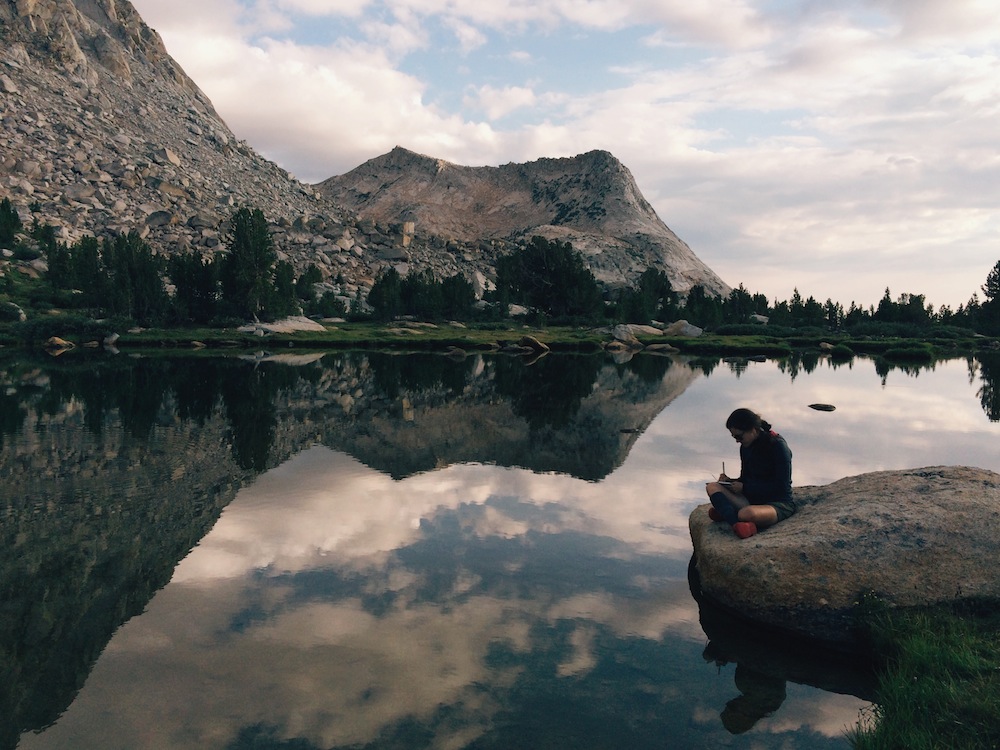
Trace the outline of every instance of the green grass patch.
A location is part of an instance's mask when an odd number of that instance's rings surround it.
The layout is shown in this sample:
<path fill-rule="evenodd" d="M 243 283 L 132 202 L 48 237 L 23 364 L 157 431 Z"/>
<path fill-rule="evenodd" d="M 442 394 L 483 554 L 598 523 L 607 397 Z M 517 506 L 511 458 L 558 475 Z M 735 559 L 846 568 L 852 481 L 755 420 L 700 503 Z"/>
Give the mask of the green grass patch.
<path fill-rule="evenodd" d="M 453 347 L 469 350 L 486 350 L 519 342 L 523 336 L 531 336 L 555 350 L 570 351 L 598 351 L 608 337 L 588 328 L 550 326 L 542 328 L 513 325 L 501 329 L 492 324 L 459 326 L 448 324 L 423 325 L 402 323 L 351 322 L 327 324 L 324 331 L 311 331 L 261 336 L 240 332 L 234 328 L 224 329 L 193 328 L 189 329 L 170 328 L 120 332 L 119 347 L 163 347 L 186 348 L 196 341 L 212 348 L 237 346 L 242 348 L 379 349 L 410 351 L 438 350 Z"/>
<path fill-rule="evenodd" d="M 0 320 L 0 344 L 37 346 L 50 336 L 57 336 L 80 344 L 101 339 L 109 333 L 118 333 L 120 348 L 161 348 L 190 349 L 195 341 L 212 348 L 246 348 L 389 349 L 401 351 L 430 351 L 454 347 L 470 351 L 490 349 L 518 342 L 522 336 L 531 335 L 555 351 L 597 352 L 611 340 L 606 328 L 566 324 L 530 325 L 510 320 L 427 324 L 403 321 L 389 322 L 357 321 L 326 324 L 323 331 L 258 336 L 239 331 L 240 321 L 227 320 L 205 327 L 162 327 L 135 329 L 127 319 L 94 321 L 82 311 L 56 310 L 50 307 L 40 310 L 28 310 L 28 320 L 20 323 Z M 831 353 L 835 360 L 849 360 L 856 354 L 882 357 L 886 362 L 921 365 L 931 363 L 941 356 L 972 353 L 996 344 L 990 339 L 963 340 L 956 338 L 936 343 L 895 338 L 876 339 L 852 338 L 843 334 L 774 336 L 754 325 L 754 335 L 708 332 L 698 337 L 639 335 L 642 344 L 670 344 L 682 353 L 696 357 L 750 357 L 787 358 L 799 352 L 818 351 L 822 342 L 835 345 Z M 0 304 L 10 298 L 0 291 Z M 28 282 L 34 289 L 39 282 Z"/>
<path fill-rule="evenodd" d="M 881 356 L 890 361 L 897 362 L 923 363 L 935 361 L 936 353 L 934 347 L 928 343 L 916 342 L 906 342 L 908 343 L 893 346 L 885 350 Z"/>
<path fill-rule="evenodd" d="M 994 604 L 960 610 L 895 611 L 877 604 L 869 604 L 864 620 L 874 654 L 881 666 L 876 702 L 848 736 L 855 750 L 944 750 L 996 750 L 1000 745 L 1000 610 Z"/>

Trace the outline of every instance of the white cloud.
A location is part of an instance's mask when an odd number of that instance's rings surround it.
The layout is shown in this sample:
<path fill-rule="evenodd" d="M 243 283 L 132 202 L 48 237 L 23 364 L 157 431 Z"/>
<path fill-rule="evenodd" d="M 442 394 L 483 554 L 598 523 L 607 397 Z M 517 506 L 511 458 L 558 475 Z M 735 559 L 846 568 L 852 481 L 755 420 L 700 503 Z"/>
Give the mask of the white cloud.
<path fill-rule="evenodd" d="M 467 106 L 484 111 L 489 120 L 496 120 L 518 109 L 532 106 L 536 104 L 537 98 L 534 92 L 529 88 L 517 86 L 509 86 L 499 89 L 487 85 L 482 87 L 467 98 Z"/>
<path fill-rule="evenodd" d="M 359 17 L 374 4 L 374 0 L 276 0 L 276 4 L 281 10 L 299 12 L 316 17 L 331 16 Z"/>
<path fill-rule="evenodd" d="M 412 52 L 423 49 L 427 46 L 428 40 L 418 25 L 398 21 L 394 23 L 388 23 L 380 21 L 364 21 L 361 26 L 370 46 L 387 51 L 390 58 L 400 58 Z"/>
<path fill-rule="evenodd" d="M 487 37 L 481 30 L 474 26 L 456 19 L 446 19 L 446 25 L 451 29 L 459 43 L 460 48 L 463 54 L 467 54 L 472 51 L 484 45 L 487 41 Z"/>
<path fill-rule="evenodd" d="M 666 3 L 649 0 L 633 3 L 629 21 L 634 23 L 655 24 L 660 28 L 647 38 L 647 43 L 657 46 L 667 46 L 701 44 L 719 45 L 731 49 L 740 49 L 757 47 L 769 41 L 774 33 L 769 22 L 754 8 L 752 3 L 741 0 L 720 0 L 710 3 L 670 2 Z"/>
<path fill-rule="evenodd" d="M 899 34 L 905 39 L 936 39 L 949 41 L 961 36 L 964 42 L 994 44 L 1000 31 L 1000 17 L 992 0 L 954 0 L 944 3 L 933 0 L 872 0 L 872 6 L 882 9 L 898 23 Z"/>

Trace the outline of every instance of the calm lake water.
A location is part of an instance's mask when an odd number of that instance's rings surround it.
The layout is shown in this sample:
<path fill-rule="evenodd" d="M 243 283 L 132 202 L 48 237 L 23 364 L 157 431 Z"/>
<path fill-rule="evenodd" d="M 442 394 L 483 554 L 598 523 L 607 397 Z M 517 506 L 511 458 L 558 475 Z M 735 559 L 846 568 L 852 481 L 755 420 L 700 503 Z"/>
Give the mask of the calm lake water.
<path fill-rule="evenodd" d="M 159 358 L 72 352 L 59 358 L 0 359 L 5 384 L 0 396 L 0 748 L 48 749 L 363 748 L 848 748 L 844 734 L 870 702 L 872 679 L 866 668 L 743 626 L 695 601 L 689 579 L 688 515 L 705 501 L 703 484 L 739 457 L 723 422 L 736 406 L 755 407 L 785 436 L 794 452 L 794 484 L 820 484 L 872 470 L 960 464 L 1000 471 L 1000 355 L 897 370 L 864 358 L 840 366 L 819 358 L 747 363 L 641 355 L 623 364 L 602 356 L 550 355 L 532 363 L 512 357 L 360 354 Z M 834 404 L 834 412 L 812 410 L 812 403 Z"/>

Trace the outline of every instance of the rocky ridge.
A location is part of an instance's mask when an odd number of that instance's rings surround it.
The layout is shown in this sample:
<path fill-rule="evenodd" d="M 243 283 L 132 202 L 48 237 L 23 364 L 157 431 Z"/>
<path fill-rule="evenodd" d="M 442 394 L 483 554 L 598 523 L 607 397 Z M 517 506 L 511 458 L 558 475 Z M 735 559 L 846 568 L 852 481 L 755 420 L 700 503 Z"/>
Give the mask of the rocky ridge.
<path fill-rule="evenodd" d="M 698 283 L 715 294 L 727 294 L 730 288 L 693 253 L 690 248 L 663 223 L 641 193 L 628 169 L 608 151 L 593 151 L 570 158 L 545 158 L 527 163 L 513 163 L 495 167 L 465 167 L 397 147 L 343 175 L 332 177 L 317 186 L 321 193 L 372 221 L 403 222 L 414 239 L 423 235 L 441 237 L 449 243 L 480 243 L 480 250 L 487 252 L 496 245 L 526 240 L 535 235 L 573 243 L 600 282 L 610 286 L 632 285 L 648 267 L 665 271 L 676 291 L 685 292 Z"/>
<path fill-rule="evenodd" d="M 300 271 L 313 264 L 321 270 L 326 287 L 348 298 L 364 292 L 385 267 L 431 269 L 440 279 L 461 272 L 482 291 L 492 276 L 496 256 L 511 249 L 501 230 L 484 223 L 481 232 L 453 232 L 443 218 L 437 227 L 419 205 L 400 211 L 361 217 L 332 194 L 330 181 L 319 187 L 304 184 L 238 139 L 218 115 L 208 98 L 168 54 L 158 34 L 144 23 L 128 0 L 8 0 L 0 3 L 0 198 L 9 197 L 27 227 L 35 220 L 55 226 L 59 240 L 70 243 L 84 236 L 137 231 L 157 253 L 192 251 L 210 254 L 224 246 L 227 221 L 238 204 L 262 209 L 269 220 L 278 254 Z M 557 159 L 499 168 L 497 174 L 536 173 L 536 177 L 493 186 L 493 199 L 514 212 L 531 209 L 531 202 L 518 185 L 535 185 L 534 200 L 560 214 L 547 219 L 536 210 L 527 221 L 538 233 L 570 240 L 586 255 L 598 277 L 610 282 L 653 264 L 680 264 L 671 276 L 680 290 L 696 279 L 718 292 L 727 288 L 676 239 L 686 254 L 660 256 L 663 248 L 646 229 L 651 211 L 633 184 L 615 199 L 645 214 L 630 225 L 635 235 L 605 236 L 609 219 L 578 226 L 575 220 L 611 205 L 608 199 L 586 198 L 586 189 L 606 190 L 598 174 L 628 173 L 607 154 L 589 155 L 573 169 Z M 577 177 L 561 180 L 537 175 L 574 171 Z M 571 195 L 559 196 L 575 180 L 580 184 Z M 415 212 L 421 215 L 415 231 L 410 222 Z"/>

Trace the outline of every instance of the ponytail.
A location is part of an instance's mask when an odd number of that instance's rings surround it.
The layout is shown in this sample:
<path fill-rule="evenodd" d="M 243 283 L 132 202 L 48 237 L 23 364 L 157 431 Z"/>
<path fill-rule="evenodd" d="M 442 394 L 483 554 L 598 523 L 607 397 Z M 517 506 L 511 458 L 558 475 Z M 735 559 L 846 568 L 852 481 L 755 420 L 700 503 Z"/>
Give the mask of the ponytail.
<path fill-rule="evenodd" d="M 757 429 L 763 434 L 769 434 L 772 429 L 771 425 L 755 412 L 747 408 L 738 408 L 732 412 L 727 420 L 725 425 L 727 429 L 736 429 L 742 431 L 748 431 L 752 429 Z"/>

